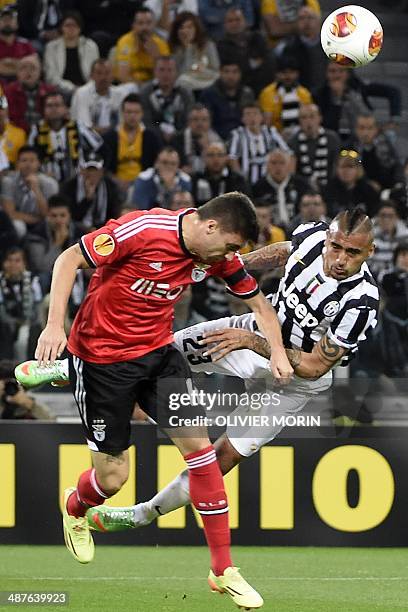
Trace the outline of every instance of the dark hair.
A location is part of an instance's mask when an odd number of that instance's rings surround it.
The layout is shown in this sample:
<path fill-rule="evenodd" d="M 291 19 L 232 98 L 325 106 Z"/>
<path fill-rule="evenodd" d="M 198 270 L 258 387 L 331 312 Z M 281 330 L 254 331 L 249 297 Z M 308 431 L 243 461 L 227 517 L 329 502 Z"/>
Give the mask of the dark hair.
<path fill-rule="evenodd" d="M 280 56 L 277 61 L 277 71 L 294 70 L 299 71 L 299 63 L 296 57 L 289 55 L 285 54 L 281 56 Z"/>
<path fill-rule="evenodd" d="M 60 207 L 65 207 L 69 209 L 71 208 L 71 202 L 69 198 L 65 195 L 61 193 L 59 193 L 52 195 L 48 200 L 48 209 Z"/>
<path fill-rule="evenodd" d="M 203 104 L 199 102 L 196 102 L 190 107 L 188 113 L 188 117 L 190 117 L 191 113 L 194 111 L 203 111 L 203 110 L 208 112 L 211 118 L 211 113 L 209 108 Z"/>
<path fill-rule="evenodd" d="M 203 49 L 208 39 L 206 32 L 198 16 L 188 11 L 181 11 L 175 18 L 170 29 L 169 42 L 171 49 L 176 50 L 181 46 L 178 36 L 179 29 L 188 21 L 193 22 L 195 29 L 195 36 L 193 42 L 199 49 Z"/>
<path fill-rule="evenodd" d="M 133 18 L 133 22 L 135 21 L 138 14 L 142 13 L 149 13 L 153 16 L 154 16 L 154 12 L 149 8 L 145 6 L 139 6 L 135 11 Z"/>
<path fill-rule="evenodd" d="M 56 97 L 61 97 L 65 105 L 67 106 L 67 103 L 65 98 L 62 92 L 57 90 L 47 92 L 43 98 L 43 104 L 45 109 L 48 99 Z"/>
<path fill-rule="evenodd" d="M 228 66 L 237 66 L 242 74 L 242 67 L 239 61 L 231 58 L 225 58 L 222 62 L 220 66 L 220 70 Z"/>
<path fill-rule="evenodd" d="M 69 10 L 71 11 L 66 11 L 63 16 L 60 23 L 61 27 L 67 19 L 71 19 L 76 22 L 81 31 L 82 32 L 84 28 L 84 22 L 81 13 L 75 10 Z"/>
<path fill-rule="evenodd" d="M 215 197 L 201 207 L 197 210 L 200 220 L 214 219 L 219 221 L 221 227 L 224 231 L 236 233 L 240 235 L 247 241 L 256 242 L 258 238 L 259 228 L 254 205 L 248 196 L 239 192 L 231 192 Z"/>
<path fill-rule="evenodd" d="M 141 107 L 142 105 L 141 97 L 138 94 L 134 93 L 129 93 L 122 101 L 121 106 L 122 110 L 123 110 L 126 103 L 134 103 L 139 104 Z"/>
<path fill-rule="evenodd" d="M 40 160 L 39 153 L 37 149 L 33 146 L 29 145 L 23 145 L 18 151 L 17 155 L 17 159 L 18 159 L 25 153 L 34 153 L 38 159 L 39 160 Z"/>
<path fill-rule="evenodd" d="M 176 153 L 177 154 L 179 159 L 180 159 L 180 155 L 176 148 L 170 145 L 165 145 L 167 146 L 162 147 L 158 153 L 157 155 L 157 159 L 162 153 L 167 153 L 172 154 Z"/>
<path fill-rule="evenodd" d="M 20 254 L 24 257 L 23 258 L 24 262 L 26 263 L 26 254 L 24 250 L 20 247 L 16 246 L 12 246 L 14 247 L 11 247 L 6 251 L 2 260 L 3 265 L 7 258 L 13 255 Z"/>
<path fill-rule="evenodd" d="M 376 212 L 376 215 L 383 207 L 392 208 L 399 217 L 399 213 L 398 206 L 393 200 L 381 200 Z"/>
<path fill-rule="evenodd" d="M 104 65 L 108 63 L 110 63 L 110 61 L 108 58 L 104 57 L 99 57 L 93 61 L 91 65 L 91 74 L 92 72 L 96 66 L 100 65 Z"/>
<path fill-rule="evenodd" d="M 346 234 L 361 233 L 366 233 L 373 234 L 373 225 L 371 220 L 367 215 L 363 208 L 357 206 L 356 208 L 340 212 L 335 218 L 332 223 L 336 222 L 340 230 Z"/>
<path fill-rule="evenodd" d="M 402 253 L 408 252 L 408 242 L 406 242 L 402 241 L 402 242 L 397 243 L 393 253 L 393 263 L 395 267 L 397 260 L 398 256 Z"/>
<path fill-rule="evenodd" d="M 259 104 L 255 99 L 253 102 L 248 102 L 244 104 L 241 108 L 241 114 L 243 114 L 246 109 L 251 109 L 255 108 L 256 109 L 260 112 L 262 113 L 262 110 Z"/>

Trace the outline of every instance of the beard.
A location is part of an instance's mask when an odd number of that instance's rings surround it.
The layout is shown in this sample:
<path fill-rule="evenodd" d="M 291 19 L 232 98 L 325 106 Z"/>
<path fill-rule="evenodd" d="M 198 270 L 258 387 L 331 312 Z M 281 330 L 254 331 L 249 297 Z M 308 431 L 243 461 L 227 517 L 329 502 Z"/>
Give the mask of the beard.
<path fill-rule="evenodd" d="M 18 30 L 17 28 L 14 28 L 10 26 L 6 26 L 1 29 L 0 30 L 0 34 L 7 36 L 8 35 L 16 34 Z"/>

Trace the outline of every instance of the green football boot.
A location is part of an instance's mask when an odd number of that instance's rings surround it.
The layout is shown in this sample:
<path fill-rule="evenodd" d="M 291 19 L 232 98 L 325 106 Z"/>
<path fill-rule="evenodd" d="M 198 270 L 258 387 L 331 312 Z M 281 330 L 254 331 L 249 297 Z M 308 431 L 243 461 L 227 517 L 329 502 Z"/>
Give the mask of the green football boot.
<path fill-rule="evenodd" d="M 86 514 L 89 526 L 91 529 L 102 532 L 115 532 L 124 531 L 135 528 L 134 517 L 134 513 L 132 508 L 120 507 L 112 507 L 105 505 L 100 505 L 95 507 L 89 508 Z"/>
<path fill-rule="evenodd" d="M 55 386 L 61 386 L 69 384 L 69 379 L 64 370 L 64 362 L 61 360 L 56 360 L 53 364 L 41 365 L 35 360 L 30 360 L 19 364 L 15 369 L 15 378 L 21 385 L 27 389 L 31 389 L 49 383 L 53 384 Z"/>

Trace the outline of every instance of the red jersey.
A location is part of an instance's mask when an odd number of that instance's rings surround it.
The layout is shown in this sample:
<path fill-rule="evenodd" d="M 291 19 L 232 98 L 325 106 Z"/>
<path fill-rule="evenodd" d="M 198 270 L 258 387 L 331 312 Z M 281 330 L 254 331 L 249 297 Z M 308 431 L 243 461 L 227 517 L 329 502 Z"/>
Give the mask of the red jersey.
<path fill-rule="evenodd" d="M 89 265 L 97 268 L 91 280 L 87 295 L 78 312 L 69 337 L 68 350 L 85 361 L 96 363 L 112 363 L 130 360 L 141 356 L 173 341 L 173 331 L 174 305 L 188 285 L 199 282 L 210 274 L 224 279 L 230 292 L 239 297 L 250 299 L 259 292 L 257 282 L 245 271 L 241 257 L 237 253 L 231 261 L 226 260 L 210 265 L 195 261 L 185 246 L 181 230 L 182 217 L 196 210 L 172 211 L 156 208 L 147 211 L 135 211 L 115 220 L 111 220 L 103 227 L 82 237 L 79 244 Z"/>

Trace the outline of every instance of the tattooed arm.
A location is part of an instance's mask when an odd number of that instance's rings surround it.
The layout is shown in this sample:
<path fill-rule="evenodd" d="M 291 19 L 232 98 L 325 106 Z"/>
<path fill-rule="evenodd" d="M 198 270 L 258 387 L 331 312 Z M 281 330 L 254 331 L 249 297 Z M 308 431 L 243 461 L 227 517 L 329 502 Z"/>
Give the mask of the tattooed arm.
<path fill-rule="evenodd" d="M 310 354 L 297 349 L 286 349 L 287 356 L 295 374 L 300 377 L 308 379 L 316 379 L 328 372 L 344 355 L 348 351 L 332 342 L 326 334 L 314 347 Z M 268 341 L 264 338 L 247 330 L 234 328 L 221 329 L 208 333 L 200 344 L 215 344 L 206 354 L 211 354 L 213 361 L 217 361 L 232 351 L 247 348 L 268 359 L 272 356 Z"/>
<path fill-rule="evenodd" d="M 296 349 L 287 349 L 288 358 L 294 370 L 295 374 L 303 378 L 318 378 L 327 372 L 347 353 L 347 349 L 341 347 L 335 343 L 325 334 L 321 339 L 314 347 L 311 353 L 306 353 Z"/>
<path fill-rule="evenodd" d="M 260 270 L 270 270 L 275 268 L 279 268 L 285 265 L 288 259 L 290 253 L 291 245 L 290 241 L 276 243 L 262 247 L 261 248 L 246 254 L 242 255 L 243 260 L 246 268 L 251 271 Z"/>

